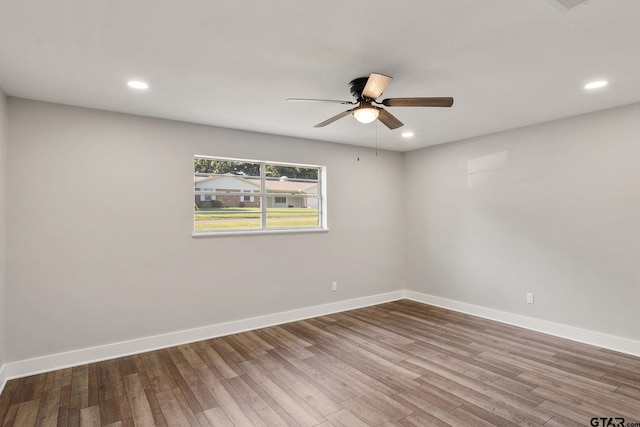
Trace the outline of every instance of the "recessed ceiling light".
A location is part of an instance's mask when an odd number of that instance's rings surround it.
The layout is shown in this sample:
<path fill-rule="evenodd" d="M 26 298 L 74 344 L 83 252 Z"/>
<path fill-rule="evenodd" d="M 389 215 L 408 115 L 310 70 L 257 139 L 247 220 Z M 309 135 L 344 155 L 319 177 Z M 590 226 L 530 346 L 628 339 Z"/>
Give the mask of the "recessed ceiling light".
<path fill-rule="evenodd" d="M 128 81 L 127 85 L 132 88 L 141 90 L 145 90 L 149 88 L 149 86 L 147 83 L 140 81 L 135 81 L 131 80 L 133 81 Z"/>
<path fill-rule="evenodd" d="M 609 83 L 605 80 L 600 80 L 598 81 L 594 81 L 589 83 L 584 86 L 584 88 L 589 90 L 594 89 L 600 88 L 605 86 Z"/>
<path fill-rule="evenodd" d="M 405 138 L 410 138 L 414 136 L 414 133 L 410 131 L 406 131 L 402 133 L 402 137 Z"/>

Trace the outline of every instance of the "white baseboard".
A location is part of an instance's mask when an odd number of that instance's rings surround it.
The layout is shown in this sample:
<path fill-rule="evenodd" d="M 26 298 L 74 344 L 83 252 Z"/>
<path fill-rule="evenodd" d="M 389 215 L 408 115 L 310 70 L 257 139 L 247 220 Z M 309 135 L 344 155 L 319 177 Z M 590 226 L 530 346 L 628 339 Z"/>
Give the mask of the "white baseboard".
<path fill-rule="evenodd" d="M 198 328 L 77 350 L 3 364 L 0 368 L 0 394 L 8 380 L 50 371 L 174 346 L 281 324 L 403 299 L 407 299 L 472 315 L 604 348 L 640 357 L 640 342 L 628 339 L 502 311 L 407 290 L 403 290 L 331 303 L 219 324 Z"/>
<path fill-rule="evenodd" d="M 0 364 L 0 393 L 1 393 L 5 386 L 8 379 L 6 373 L 6 368 L 5 370 L 6 364 L 2 364 L 1 366 Z"/>
<path fill-rule="evenodd" d="M 127 341 L 87 348 L 4 364 L 0 369 L 0 394 L 7 380 L 70 367 L 174 346 L 257 329 L 310 318 L 379 304 L 405 298 L 403 290 L 336 302 L 230 322 Z"/>
<path fill-rule="evenodd" d="M 411 300 L 464 313 L 524 328 L 575 341 L 640 357 L 640 341 L 638 341 L 566 325 L 484 307 L 413 291 L 405 290 L 405 297 Z"/>

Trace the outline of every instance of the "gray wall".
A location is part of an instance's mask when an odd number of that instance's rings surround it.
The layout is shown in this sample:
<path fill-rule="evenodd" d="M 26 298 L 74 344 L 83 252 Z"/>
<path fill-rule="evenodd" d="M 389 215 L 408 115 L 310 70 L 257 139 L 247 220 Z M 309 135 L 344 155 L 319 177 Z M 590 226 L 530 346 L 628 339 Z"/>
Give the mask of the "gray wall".
<path fill-rule="evenodd" d="M 404 257 L 402 173 L 403 154 L 360 149 L 360 162 L 355 147 L 223 129 L 18 99 L 9 97 L 9 119 L 7 193 L 7 288 L 7 362 L 241 319 L 403 289 Z M 193 200 L 193 154 L 320 164 L 328 166 L 329 233 L 195 238 L 191 237 Z M 331 293 L 331 281 L 339 281 L 339 292 Z"/>
<path fill-rule="evenodd" d="M 8 362 L 371 295 L 407 288 L 440 297 L 639 340 L 637 303 L 640 299 L 640 188 L 637 184 L 640 167 L 639 121 L 640 104 L 405 153 L 380 152 L 343 145 L 244 132 L 9 98 L 6 182 L 6 242 L 6 358 Z M 328 166 L 330 233 L 192 238 L 192 157 L 197 154 L 321 164 Z M 525 292 L 535 293 L 535 305 L 525 303 Z M 339 281 L 339 292 L 330 292 L 331 281 Z"/>
<path fill-rule="evenodd" d="M 408 201 L 407 236 L 407 288 L 432 295 L 628 338 L 639 340 L 640 258 L 640 103 L 629 106 L 410 152 L 405 158 Z M 525 292 L 534 292 L 536 304 L 526 305 Z"/>
<path fill-rule="evenodd" d="M 6 268 L 6 194 L 6 190 L 7 142 L 7 117 L 8 113 L 6 96 L 0 87 L 0 367 L 5 363 L 5 313 L 6 309 L 5 304 Z"/>

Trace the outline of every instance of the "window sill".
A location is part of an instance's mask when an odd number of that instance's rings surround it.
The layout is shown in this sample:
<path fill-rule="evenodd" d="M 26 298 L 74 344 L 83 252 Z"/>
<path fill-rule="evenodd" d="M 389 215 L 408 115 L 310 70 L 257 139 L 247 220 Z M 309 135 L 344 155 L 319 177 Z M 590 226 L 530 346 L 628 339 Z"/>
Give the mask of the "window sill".
<path fill-rule="evenodd" d="M 209 237 L 232 236 L 249 236 L 254 235 L 277 234 L 292 234 L 315 233 L 325 233 L 329 232 L 329 228 L 319 228 L 315 229 L 281 229 L 241 231 L 231 231 L 209 232 L 192 232 L 192 238 Z"/>

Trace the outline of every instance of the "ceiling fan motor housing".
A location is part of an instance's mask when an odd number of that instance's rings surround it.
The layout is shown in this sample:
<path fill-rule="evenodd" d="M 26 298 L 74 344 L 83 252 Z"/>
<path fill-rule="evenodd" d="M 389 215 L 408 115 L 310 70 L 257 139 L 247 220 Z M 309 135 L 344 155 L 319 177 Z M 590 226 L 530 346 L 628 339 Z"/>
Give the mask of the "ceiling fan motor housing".
<path fill-rule="evenodd" d="M 356 100 L 361 101 L 362 99 L 362 93 L 365 87 L 369 77 L 360 77 L 362 78 L 357 78 L 353 80 L 349 83 L 349 89 L 351 94 Z"/>

